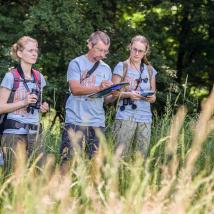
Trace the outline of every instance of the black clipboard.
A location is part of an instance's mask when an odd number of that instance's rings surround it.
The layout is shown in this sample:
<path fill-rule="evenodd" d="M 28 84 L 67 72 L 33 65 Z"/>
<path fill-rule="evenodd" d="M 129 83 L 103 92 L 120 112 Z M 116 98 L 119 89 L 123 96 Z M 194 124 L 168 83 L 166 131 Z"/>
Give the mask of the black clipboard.
<path fill-rule="evenodd" d="M 104 97 L 108 95 L 112 92 L 118 90 L 119 90 L 124 87 L 129 85 L 129 83 L 127 82 L 120 82 L 122 83 L 115 84 L 98 92 L 96 93 L 94 93 L 88 96 L 90 98 L 99 98 Z"/>

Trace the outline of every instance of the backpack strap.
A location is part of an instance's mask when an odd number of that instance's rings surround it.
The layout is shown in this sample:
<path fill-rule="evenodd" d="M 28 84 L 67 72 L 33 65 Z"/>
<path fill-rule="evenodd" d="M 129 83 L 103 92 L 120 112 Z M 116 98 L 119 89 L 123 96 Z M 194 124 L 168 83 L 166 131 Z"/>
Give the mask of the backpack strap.
<path fill-rule="evenodd" d="M 32 72 L 35 82 L 41 91 L 41 75 L 39 71 L 38 70 L 32 69 Z"/>
<path fill-rule="evenodd" d="M 11 92 L 8 99 L 7 103 L 12 103 L 14 100 L 15 93 L 17 89 L 19 86 L 21 79 L 21 77 L 17 69 L 16 68 L 9 71 L 12 73 L 14 81 L 13 82 L 13 86 L 11 90 Z M 5 129 L 5 121 L 6 123 L 8 113 L 5 113 L 0 115 L 0 140 L 1 142 L 1 137 L 3 133 L 3 132 Z"/>
<path fill-rule="evenodd" d="M 20 73 L 19 73 L 17 68 L 13 69 L 12 68 L 11 72 L 13 76 L 14 81 L 13 83 L 13 87 L 11 91 L 11 93 L 8 100 L 8 103 L 12 103 L 13 102 L 16 90 L 18 89 L 21 81 L 21 77 Z M 40 72 L 34 69 L 32 69 L 32 72 L 35 82 L 39 88 L 40 90 L 41 88 L 41 77 Z"/>
<path fill-rule="evenodd" d="M 121 79 L 121 83 L 122 82 L 124 81 L 128 71 L 128 64 L 127 60 L 125 61 L 123 61 L 123 75 Z"/>
<path fill-rule="evenodd" d="M 9 97 L 8 99 L 8 103 L 12 103 L 14 99 L 15 91 L 16 93 L 17 87 L 18 89 L 20 84 L 21 78 L 21 77 L 17 69 L 12 69 L 11 72 L 13 76 L 14 82 L 13 81 L 13 86 Z"/>
<path fill-rule="evenodd" d="M 90 77 L 97 68 L 99 66 L 100 62 L 101 61 L 98 61 L 94 63 L 93 67 L 89 70 L 84 78 L 80 79 L 80 83 L 84 81 L 86 79 Z"/>
<path fill-rule="evenodd" d="M 153 68 L 151 64 L 148 64 L 147 67 L 149 77 L 150 87 L 150 91 L 152 89 L 151 82 L 153 74 Z"/>
<path fill-rule="evenodd" d="M 20 84 L 21 78 L 21 77 L 17 69 L 14 69 L 10 72 L 13 74 L 14 80 L 12 91 L 16 91 Z"/>

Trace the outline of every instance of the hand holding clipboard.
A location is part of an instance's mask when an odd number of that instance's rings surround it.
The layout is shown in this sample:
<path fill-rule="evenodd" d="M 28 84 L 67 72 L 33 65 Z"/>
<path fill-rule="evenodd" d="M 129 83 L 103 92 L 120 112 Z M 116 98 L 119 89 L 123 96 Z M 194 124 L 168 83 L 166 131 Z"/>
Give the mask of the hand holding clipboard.
<path fill-rule="evenodd" d="M 100 91 L 96 93 L 94 93 L 88 96 L 90 98 L 99 98 L 104 97 L 110 94 L 114 91 L 120 90 L 122 88 L 129 85 L 129 83 L 127 82 L 120 82 L 122 83 L 115 84 Z"/>

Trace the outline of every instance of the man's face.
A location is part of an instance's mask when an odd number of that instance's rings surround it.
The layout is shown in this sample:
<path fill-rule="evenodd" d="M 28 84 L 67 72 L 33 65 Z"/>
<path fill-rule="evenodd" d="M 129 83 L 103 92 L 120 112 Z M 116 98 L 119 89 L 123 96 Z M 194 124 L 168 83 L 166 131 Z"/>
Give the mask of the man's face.
<path fill-rule="evenodd" d="M 103 41 L 98 41 L 98 43 L 94 45 L 90 43 L 89 46 L 89 52 L 92 57 L 94 61 L 98 61 L 103 59 L 106 58 L 106 54 L 107 55 L 109 51 L 109 46 L 111 45 L 107 45 L 102 42 Z"/>

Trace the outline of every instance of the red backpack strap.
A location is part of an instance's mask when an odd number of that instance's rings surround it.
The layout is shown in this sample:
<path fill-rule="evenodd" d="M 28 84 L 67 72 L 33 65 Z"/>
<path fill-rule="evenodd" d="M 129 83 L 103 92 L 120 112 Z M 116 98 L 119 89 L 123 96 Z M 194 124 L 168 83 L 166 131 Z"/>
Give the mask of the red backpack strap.
<path fill-rule="evenodd" d="M 13 73 L 14 81 L 12 91 L 16 91 L 17 89 L 17 87 L 18 89 L 20 84 L 21 78 L 21 77 L 17 69 L 12 69 L 14 70 L 11 70 L 12 75 Z"/>
<path fill-rule="evenodd" d="M 35 82 L 39 88 L 40 90 L 41 88 L 41 75 L 39 71 L 34 69 L 32 69 L 34 78 L 35 80 Z"/>
<path fill-rule="evenodd" d="M 16 91 L 19 87 L 21 79 L 21 77 L 17 69 L 12 69 L 10 72 L 12 73 L 14 80 L 12 89 L 10 95 L 8 99 L 8 103 L 12 103 L 14 99 L 14 96 Z"/>

